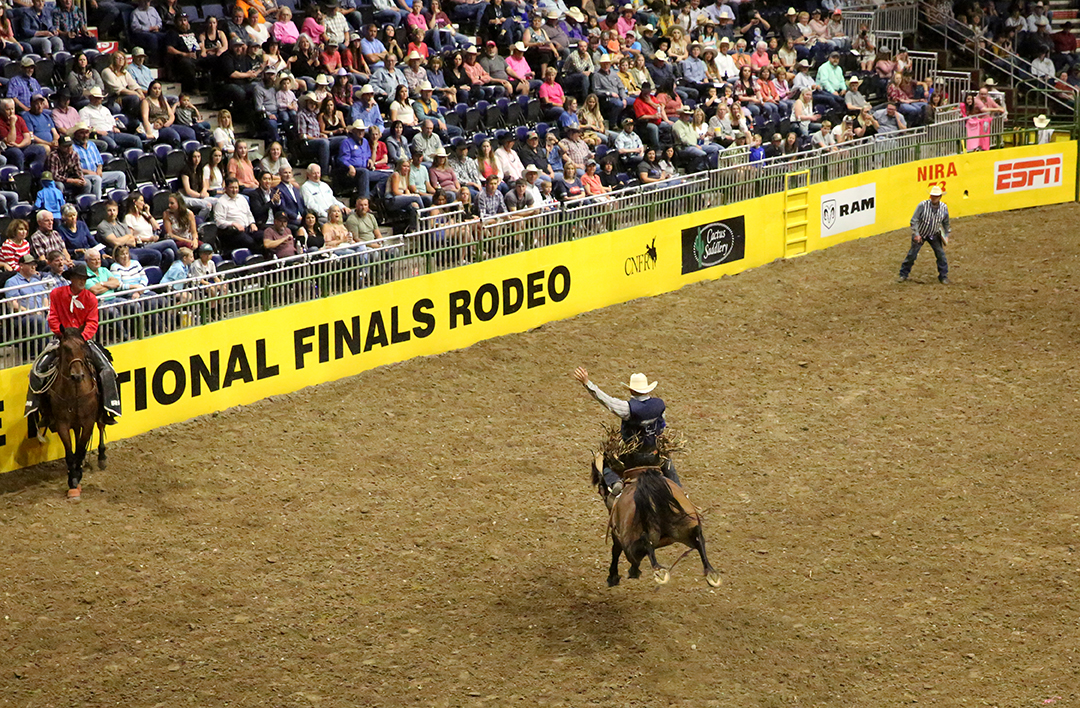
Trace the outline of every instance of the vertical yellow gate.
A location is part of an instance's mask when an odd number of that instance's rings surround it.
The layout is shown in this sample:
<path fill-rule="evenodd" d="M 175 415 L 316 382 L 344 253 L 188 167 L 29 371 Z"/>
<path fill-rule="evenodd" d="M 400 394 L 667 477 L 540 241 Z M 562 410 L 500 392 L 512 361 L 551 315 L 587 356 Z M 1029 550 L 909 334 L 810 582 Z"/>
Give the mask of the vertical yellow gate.
<path fill-rule="evenodd" d="M 810 208 L 809 201 L 809 170 L 785 174 L 785 257 L 789 258 L 805 254 L 808 250 L 807 246 Z"/>

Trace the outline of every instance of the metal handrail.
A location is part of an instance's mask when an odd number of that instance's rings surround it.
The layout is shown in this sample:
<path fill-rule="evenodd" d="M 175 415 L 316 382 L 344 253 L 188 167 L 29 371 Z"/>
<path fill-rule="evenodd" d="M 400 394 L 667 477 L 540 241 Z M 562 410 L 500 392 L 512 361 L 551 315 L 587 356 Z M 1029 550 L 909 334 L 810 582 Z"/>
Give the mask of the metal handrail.
<path fill-rule="evenodd" d="M 1035 77 L 1030 70 L 1030 61 L 1024 59 L 1012 51 L 986 38 L 973 35 L 968 28 L 952 18 L 948 18 L 945 25 L 930 22 L 927 17 L 926 8 L 922 6 L 919 16 L 919 26 L 942 38 L 948 52 L 951 42 L 956 48 L 966 52 L 973 57 L 976 69 L 992 68 L 1005 75 L 1011 88 L 1021 83 L 1028 84 L 1036 95 L 1042 95 L 1045 99 L 1044 106 L 1048 113 L 1054 111 L 1072 113 L 1074 107 L 1055 93 L 1056 85 L 1043 79 Z M 1080 93 L 1080 88 L 1070 87 L 1074 95 L 1073 102 Z M 1038 89 L 1050 89 L 1045 93 Z"/>
<path fill-rule="evenodd" d="M 806 171 L 808 184 L 816 184 L 902 163 L 957 154 L 965 150 L 966 118 L 951 118 L 925 126 L 852 141 L 836 146 L 750 163 L 745 148 L 723 151 L 719 169 L 672 178 L 659 183 L 634 186 L 608 195 L 594 196 L 492 218 L 443 223 L 422 231 L 236 267 L 219 273 L 220 282 L 210 284 L 196 277 L 150 288 L 136 302 L 119 296 L 102 302 L 99 340 L 105 346 L 329 296 L 535 248 L 648 223 L 717 206 L 783 192 L 787 173 Z M 0 313 L 0 338 L 7 344 L 6 366 L 29 362 L 50 335 L 44 322 L 47 311 L 42 308 L 27 313 Z M 1000 115 L 988 115 L 992 124 L 982 137 L 993 137 L 992 148 L 1000 145 L 1004 126 Z"/>

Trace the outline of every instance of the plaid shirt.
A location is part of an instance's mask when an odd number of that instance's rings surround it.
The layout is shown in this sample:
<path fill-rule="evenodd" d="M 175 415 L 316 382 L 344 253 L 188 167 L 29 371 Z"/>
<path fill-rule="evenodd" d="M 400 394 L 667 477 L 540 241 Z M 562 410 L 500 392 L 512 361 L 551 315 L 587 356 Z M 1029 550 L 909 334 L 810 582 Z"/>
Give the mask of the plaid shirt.
<path fill-rule="evenodd" d="M 328 45 L 339 46 L 345 43 L 345 36 L 348 29 L 347 23 L 343 14 L 339 12 L 335 12 L 324 17 L 324 37 Z"/>
<path fill-rule="evenodd" d="M 45 260 L 46 254 L 51 251 L 55 250 L 65 254 L 69 253 L 62 238 L 56 230 L 52 230 L 46 233 L 38 230 L 30 236 L 31 251 L 35 257 L 41 260 Z"/>
<path fill-rule="evenodd" d="M 485 217 L 494 216 L 507 211 L 502 193 L 497 188 L 493 195 L 489 195 L 486 188 L 480 191 L 477 200 L 480 216 Z"/>
<path fill-rule="evenodd" d="M 297 122 L 298 132 L 301 137 L 312 138 L 319 137 L 321 132 L 318 120 L 317 114 L 307 110 L 301 110 L 297 115 Z"/>
<path fill-rule="evenodd" d="M 81 178 L 83 174 L 81 165 L 78 154 L 73 150 L 68 151 L 66 155 L 61 150 L 57 149 L 50 152 L 46 162 L 46 169 L 52 172 L 54 179 L 58 181 L 64 179 L 76 179 Z"/>
<path fill-rule="evenodd" d="M 69 10 L 61 10 L 58 6 L 53 12 L 53 29 L 57 32 L 71 32 L 84 36 L 87 32 L 85 19 L 80 8 L 73 5 Z"/>

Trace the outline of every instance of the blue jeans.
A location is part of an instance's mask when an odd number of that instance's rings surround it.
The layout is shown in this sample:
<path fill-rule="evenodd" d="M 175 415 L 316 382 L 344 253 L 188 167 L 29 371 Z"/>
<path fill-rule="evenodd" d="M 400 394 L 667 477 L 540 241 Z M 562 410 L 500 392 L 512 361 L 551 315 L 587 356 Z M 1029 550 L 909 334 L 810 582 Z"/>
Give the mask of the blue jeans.
<path fill-rule="evenodd" d="M 163 271 L 167 271 L 174 261 L 179 257 L 178 248 L 175 242 L 171 239 L 167 239 L 143 244 L 142 248 L 151 249 L 159 253 L 161 257 L 161 267 Z"/>
<path fill-rule="evenodd" d="M 909 275 L 918 255 L 923 243 L 929 244 L 934 252 L 936 260 L 939 280 L 946 278 L 948 273 L 948 266 L 946 257 L 944 244 L 941 243 L 940 237 L 936 237 L 930 240 L 924 240 L 917 242 L 913 239 L 911 247 L 904 260 L 901 266 L 899 274 L 901 278 L 905 278 Z"/>
<path fill-rule="evenodd" d="M 111 153 L 116 154 L 122 149 L 135 148 L 142 148 L 143 143 L 141 138 L 133 134 L 120 132 L 99 135 L 100 139 L 105 141 Z"/>
<path fill-rule="evenodd" d="M 326 138 L 313 138 L 305 141 L 305 145 L 310 153 L 319 164 L 324 172 L 329 172 L 330 152 L 330 141 Z"/>

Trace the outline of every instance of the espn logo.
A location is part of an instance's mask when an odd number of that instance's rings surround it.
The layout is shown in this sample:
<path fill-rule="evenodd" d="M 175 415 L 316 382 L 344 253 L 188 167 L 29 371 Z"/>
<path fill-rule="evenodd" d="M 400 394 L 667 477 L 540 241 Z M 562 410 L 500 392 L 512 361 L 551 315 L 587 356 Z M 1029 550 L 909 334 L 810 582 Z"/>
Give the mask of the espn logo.
<path fill-rule="evenodd" d="M 1060 186 L 1063 180 L 1063 154 L 995 162 L 995 194 Z"/>

